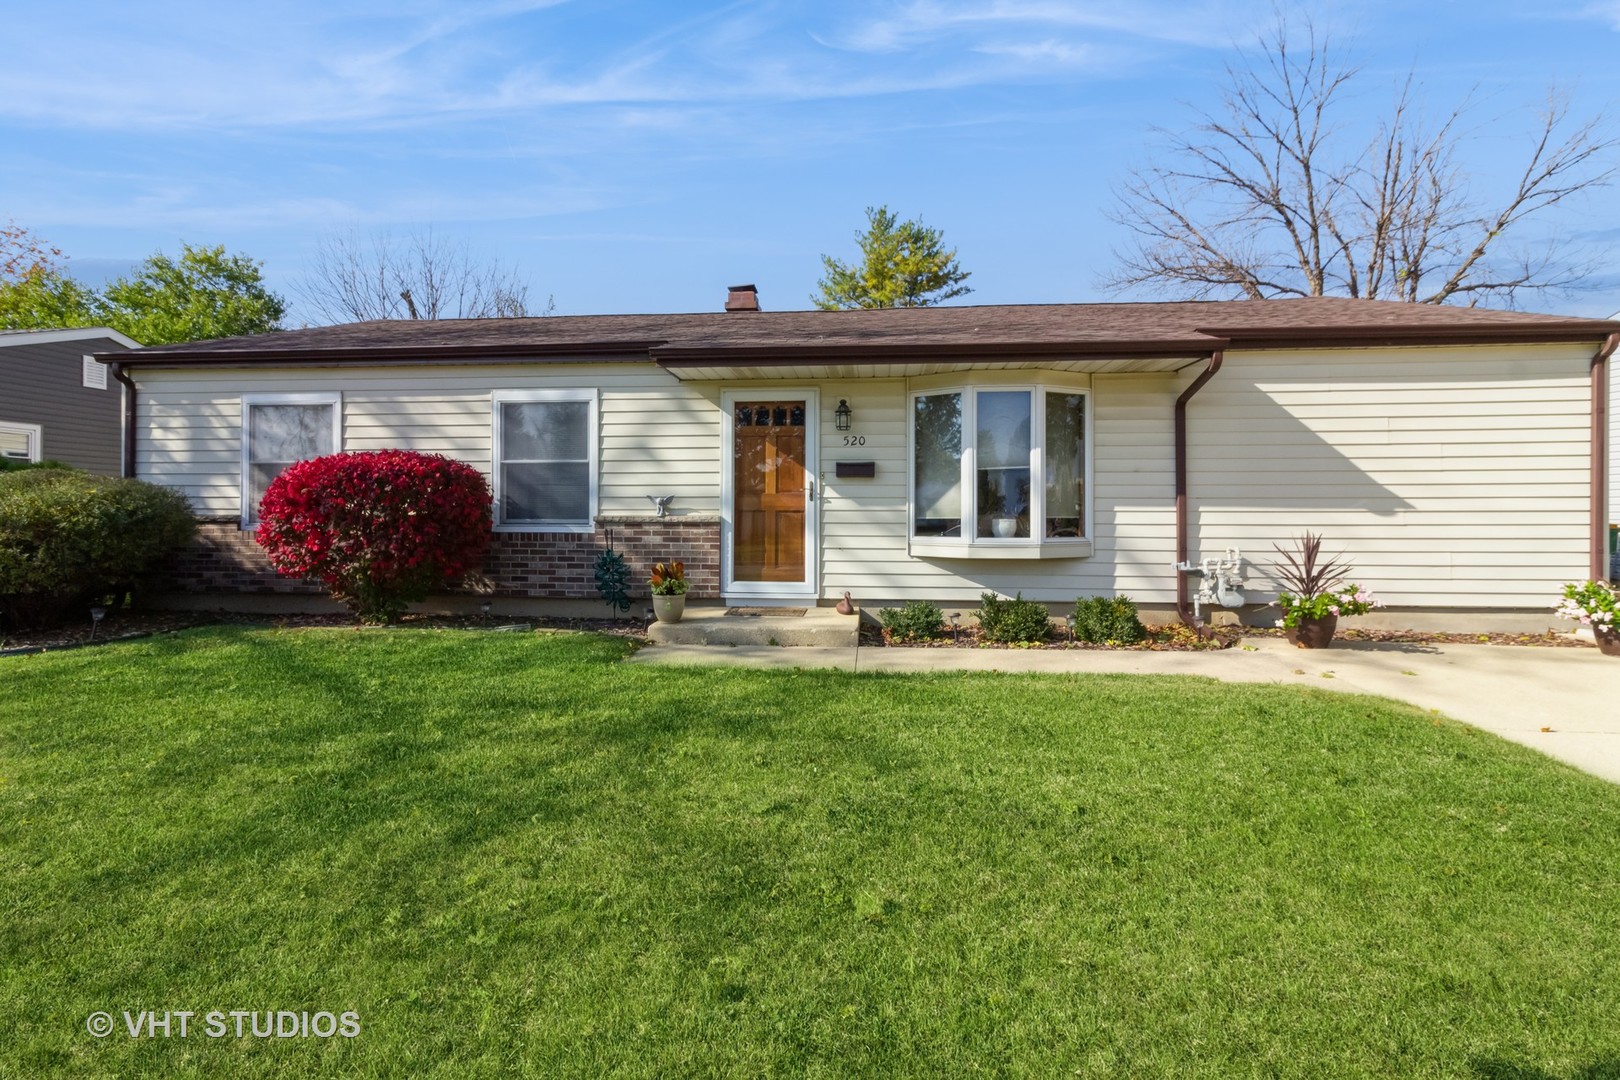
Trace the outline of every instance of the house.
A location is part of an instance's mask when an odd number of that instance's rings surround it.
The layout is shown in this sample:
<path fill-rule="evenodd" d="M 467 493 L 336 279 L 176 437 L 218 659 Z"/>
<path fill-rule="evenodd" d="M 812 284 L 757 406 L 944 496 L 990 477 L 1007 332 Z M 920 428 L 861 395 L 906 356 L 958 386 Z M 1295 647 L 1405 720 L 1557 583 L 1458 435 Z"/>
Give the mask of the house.
<path fill-rule="evenodd" d="M 686 561 L 694 596 L 742 604 L 833 604 L 848 590 L 866 608 L 920 598 L 971 605 L 985 590 L 1063 604 L 1083 595 L 1128 594 L 1148 609 L 1189 611 L 1199 576 L 1176 568 L 1236 548 L 1245 560 L 1245 602 L 1273 599 L 1273 544 L 1312 529 L 1354 560 L 1357 580 L 1411 618 L 1462 611 L 1475 626 L 1493 612 L 1547 613 L 1561 582 L 1588 578 L 1606 557 L 1604 381 L 1620 322 L 1347 299 L 957 307 L 830 312 L 762 312 L 752 286 L 738 286 L 718 313 L 350 324 L 104 355 L 133 381 L 134 474 L 184 491 L 203 520 L 203 539 L 180 573 L 187 590 L 297 591 L 271 573 L 250 538 L 257 500 L 277 472 L 296 459 L 332 452 L 399 447 L 446 454 L 484 470 L 495 492 L 496 534 L 487 570 L 500 593 L 538 600 L 595 600 L 592 561 L 610 539 L 640 573 L 666 557 Z"/>
<path fill-rule="evenodd" d="M 141 348 L 138 342 L 106 327 L 44 330 L 0 331 L 0 456 L 21 461 L 53 460 L 104 475 L 119 475 L 123 466 L 123 388 L 109 377 L 108 367 L 91 359 L 91 353 L 114 358 L 127 350 Z"/>

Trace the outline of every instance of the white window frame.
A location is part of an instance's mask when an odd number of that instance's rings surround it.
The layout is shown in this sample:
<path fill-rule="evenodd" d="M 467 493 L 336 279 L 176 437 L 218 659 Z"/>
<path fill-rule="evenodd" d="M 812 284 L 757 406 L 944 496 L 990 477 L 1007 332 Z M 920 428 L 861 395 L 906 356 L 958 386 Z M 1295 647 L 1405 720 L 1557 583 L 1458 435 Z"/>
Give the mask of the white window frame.
<path fill-rule="evenodd" d="M 4 431 L 14 434 L 22 434 L 27 440 L 27 457 L 22 459 L 11 458 L 10 460 L 25 460 L 32 463 L 38 463 L 42 458 L 42 446 L 43 438 L 41 425 L 18 423 L 7 421 L 0 421 L 0 431 Z"/>
<path fill-rule="evenodd" d="M 1058 382 L 1006 382 L 988 378 L 911 389 L 907 396 L 907 548 L 912 554 L 938 557 L 1011 559 L 1087 557 L 1093 553 L 1093 466 L 1095 455 L 1095 432 L 1092 389 Z M 982 392 L 1028 392 L 1031 396 L 1030 507 L 1031 537 L 975 537 L 978 494 L 976 459 L 978 394 Z M 916 536 L 915 527 L 917 504 L 916 481 L 916 399 L 958 393 L 962 398 L 962 434 L 961 475 L 963 536 L 957 537 Z M 1035 522 L 1041 522 L 1044 531 L 1046 490 L 1045 477 L 1046 401 L 1048 393 L 1083 397 L 1082 441 L 1084 492 L 1081 510 L 1084 528 L 1081 537 L 1049 538 L 1035 534 Z"/>
<path fill-rule="evenodd" d="M 342 452 L 342 394 L 335 392 L 325 393 L 263 393 L 243 394 L 241 401 L 241 454 L 239 499 L 241 504 L 241 525 L 244 530 L 255 529 L 258 524 L 256 516 L 257 506 L 250 505 L 248 494 L 251 490 L 250 469 L 250 428 L 252 407 L 264 405 L 326 405 L 331 407 L 333 427 L 332 440 L 333 453 Z"/>
<path fill-rule="evenodd" d="M 506 533 L 564 533 L 593 534 L 599 509 L 601 427 L 600 422 L 600 394 L 594 387 L 568 389 L 520 390 L 494 391 L 491 396 L 492 423 L 491 462 L 494 531 Z M 533 402 L 586 402 L 589 408 L 588 520 L 561 519 L 506 522 L 501 513 L 504 503 L 502 405 Z"/>

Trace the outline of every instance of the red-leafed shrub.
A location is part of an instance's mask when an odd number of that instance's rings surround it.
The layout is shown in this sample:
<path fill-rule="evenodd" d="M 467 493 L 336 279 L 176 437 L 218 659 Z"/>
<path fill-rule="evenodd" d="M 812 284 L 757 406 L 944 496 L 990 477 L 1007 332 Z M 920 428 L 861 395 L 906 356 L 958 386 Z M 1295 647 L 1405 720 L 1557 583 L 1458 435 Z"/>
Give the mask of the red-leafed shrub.
<path fill-rule="evenodd" d="M 491 494 L 485 478 L 474 468 L 438 455 L 389 450 L 329 455 L 292 464 L 270 484 L 260 507 L 256 540 L 282 575 L 318 579 L 364 621 L 394 621 L 413 602 L 458 581 L 479 567 L 491 535 Z"/>

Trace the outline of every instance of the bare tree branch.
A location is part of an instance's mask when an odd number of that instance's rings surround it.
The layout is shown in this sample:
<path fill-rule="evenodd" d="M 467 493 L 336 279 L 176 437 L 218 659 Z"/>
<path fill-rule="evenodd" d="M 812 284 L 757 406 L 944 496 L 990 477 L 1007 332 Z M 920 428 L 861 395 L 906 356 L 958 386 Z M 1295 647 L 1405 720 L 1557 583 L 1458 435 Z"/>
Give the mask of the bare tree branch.
<path fill-rule="evenodd" d="M 1335 124 L 1345 92 L 1360 73 L 1339 63 L 1326 38 L 1307 22 L 1299 46 L 1281 20 L 1253 59 L 1228 68 L 1219 112 L 1202 114 L 1189 134 L 1164 133 L 1167 163 L 1130 173 L 1117 189 L 1113 218 L 1136 238 L 1104 285 L 1114 291 L 1142 289 L 1201 298 L 1339 295 L 1430 303 L 1513 303 L 1521 291 L 1567 290 L 1580 283 L 1584 269 L 1570 263 L 1554 244 L 1539 253 L 1505 248 L 1503 237 L 1533 215 L 1612 181 L 1617 142 L 1600 116 L 1574 126 L 1564 99 L 1551 96 L 1513 190 L 1486 209 L 1472 199 L 1468 175 L 1458 161 L 1466 101 L 1427 131 L 1416 105 L 1420 92 L 1409 76 L 1373 138 L 1355 142 Z"/>
<path fill-rule="evenodd" d="M 465 242 L 447 241 L 430 229 L 414 233 L 401 242 L 384 231 L 363 238 L 352 229 L 327 235 L 320 242 L 312 269 L 294 288 L 323 319 L 334 322 L 413 318 L 429 319 L 514 317 L 549 313 L 555 308 L 551 300 L 544 311 L 530 312 L 527 306 L 528 286 L 515 271 L 504 268 L 498 260 L 477 261 Z"/>

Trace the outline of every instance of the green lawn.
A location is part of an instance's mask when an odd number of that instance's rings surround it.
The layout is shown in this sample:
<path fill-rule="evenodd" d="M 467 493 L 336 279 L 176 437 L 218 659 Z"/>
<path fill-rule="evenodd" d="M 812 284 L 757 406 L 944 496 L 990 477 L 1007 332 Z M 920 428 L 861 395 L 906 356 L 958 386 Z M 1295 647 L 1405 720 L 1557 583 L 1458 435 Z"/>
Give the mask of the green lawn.
<path fill-rule="evenodd" d="M 1620 1077 L 1620 789 L 1473 730 L 1387 702 L 1291 689 L 1128 677 L 898 676 L 655 668 L 620 664 L 624 643 L 590 637 L 418 631 L 280 631 L 216 628 L 137 643 L 0 662 L 0 1076 L 1210 1076 L 1453 1076 L 1533 1080 Z M 123 1011 L 354 1010 L 362 1028 L 355 1038 L 209 1038 L 193 1018 L 189 1038 L 129 1038 Z M 117 1017 L 117 1034 L 92 1038 L 85 1018 L 100 1009 Z"/>

